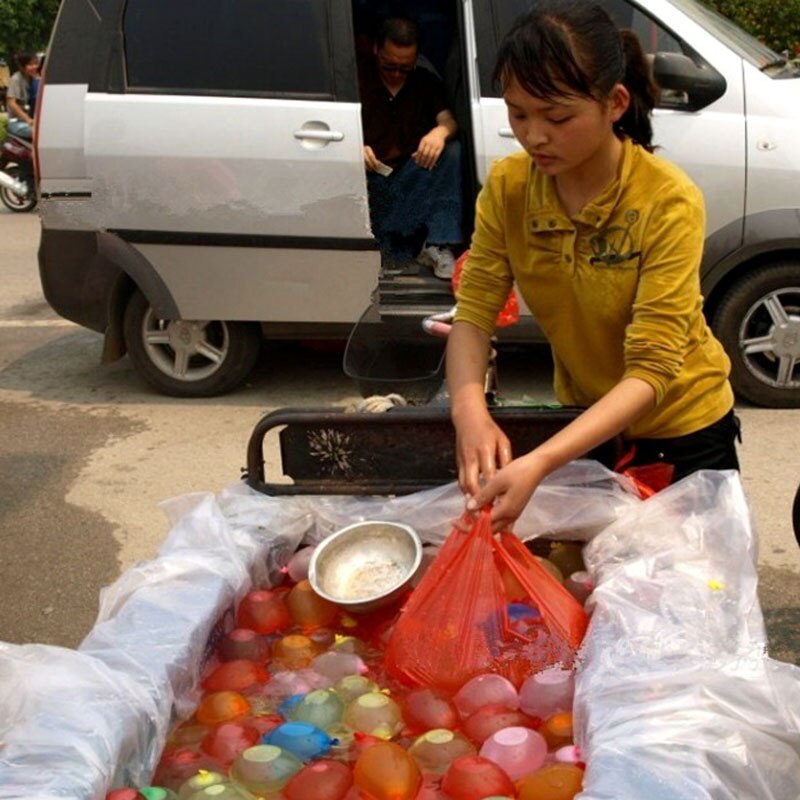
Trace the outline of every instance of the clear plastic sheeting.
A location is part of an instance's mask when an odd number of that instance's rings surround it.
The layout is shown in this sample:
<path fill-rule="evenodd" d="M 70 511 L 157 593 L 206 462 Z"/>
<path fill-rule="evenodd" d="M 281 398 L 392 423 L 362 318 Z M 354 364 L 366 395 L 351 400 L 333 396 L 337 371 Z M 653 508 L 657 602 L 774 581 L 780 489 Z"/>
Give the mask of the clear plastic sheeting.
<path fill-rule="evenodd" d="M 597 586 L 591 599 L 592 619 L 577 675 L 575 707 L 576 738 L 589 764 L 581 800 L 729 800 L 797 800 L 800 796 L 800 668 L 766 657 L 766 633 L 757 599 L 756 548 L 749 510 L 736 473 L 702 472 L 684 480 L 630 510 L 591 541 L 583 553 Z"/>
<path fill-rule="evenodd" d="M 589 763 L 582 800 L 701 800 L 705 798 L 797 800 L 800 795 L 800 670 L 765 656 L 766 635 L 756 595 L 755 546 L 749 512 L 738 476 L 732 473 L 701 473 L 643 502 L 633 494 L 627 481 L 586 460 L 559 470 L 541 486 L 516 528 L 517 536 L 591 540 L 584 553 L 596 587 L 592 600 L 593 616 L 580 660 L 576 689 L 576 735 Z M 414 526 L 425 542 L 440 543 L 463 508 L 463 499 L 454 485 L 399 498 L 311 497 L 270 498 L 237 484 L 219 494 L 190 494 L 163 504 L 173 528 L 156 558 L 133 567 L 102 593 L 98 622 L 77 651 L 38 645 L 0 645 L 0 799 L 5 800 L 64 798 L 101 800 L 110 787 L 148 784 L 170 726 L 194 710 L 199 676 L 219 636 L 232 627 L 235 604 L 251 586 L 273 583 L 299 544 L 317 542 L 336 529 L 366 519 L 398 520 Z"/>

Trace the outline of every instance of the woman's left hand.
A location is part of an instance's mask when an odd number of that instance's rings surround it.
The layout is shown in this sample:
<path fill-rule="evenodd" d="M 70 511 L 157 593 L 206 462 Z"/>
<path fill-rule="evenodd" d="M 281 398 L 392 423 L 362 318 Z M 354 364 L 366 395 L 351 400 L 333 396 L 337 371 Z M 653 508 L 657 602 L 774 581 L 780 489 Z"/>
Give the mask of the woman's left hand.
<path fill-rule="evenodd" d="M 477 494 L 470 499 L 467 505 L 467 511 L 477 511 L 487 505 L 492 505 L 491 516 L 494 532 L 510 529 L 527 505 L 540 482 L 547 474 L 537 463 L 533 452 L 525 456 L 515 459 L 489 479 Z"/>

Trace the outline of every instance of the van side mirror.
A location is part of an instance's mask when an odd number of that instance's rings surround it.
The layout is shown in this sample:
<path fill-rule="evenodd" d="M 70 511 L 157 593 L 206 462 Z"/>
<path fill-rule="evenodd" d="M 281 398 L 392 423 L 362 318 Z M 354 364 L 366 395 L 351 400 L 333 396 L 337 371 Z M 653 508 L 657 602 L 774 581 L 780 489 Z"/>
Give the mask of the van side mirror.
<path fill-rule="evenodd" d="M 727 87 L 725 78 L 708 64 L 698 64 L 687 55 L 669 52 L 656 52 L 653 57 L 652 66 L 654 79 L 662 91 L 662 106 L 667 107 L 677 107 L 694 111 L 706 107 L 723 95 Z"/>

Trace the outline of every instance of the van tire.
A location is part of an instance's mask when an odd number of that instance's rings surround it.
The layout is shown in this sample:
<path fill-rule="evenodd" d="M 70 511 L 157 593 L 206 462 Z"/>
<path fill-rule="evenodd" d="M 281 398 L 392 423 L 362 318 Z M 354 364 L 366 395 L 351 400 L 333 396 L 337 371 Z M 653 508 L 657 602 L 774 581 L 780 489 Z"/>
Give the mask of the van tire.
<path fill-rule="evenodd" d="M 123 329 L 128 353 L 135 368 L 142 378 L 161 393 L 177 397 L 211 397 L 229 392 L 241 384 L 252 370 L 259 356 L 261 344 L 261 332 L 259 324 L 250 322 L 161 320 L 155 315 L 148 301 L 137 289 L 131 297 L 125 310 Z"/>
<path fill-rule="evenodd" d="M 717 307 L 712 319 L 712 328 L 731 359 L 731 382 L 737 395 L 757 405 L 775 408 L 800 408 L 800 262 L 780 261 L 753 269 L 729 288 Z M 750 342 L 753 347 L 755 338 L 763 340 L 760 349 L 745 351 L 742 343 Z M 793 356 L 797 359 L 792 372 L 781 373 L 782 364 L 786 370 Z"/>

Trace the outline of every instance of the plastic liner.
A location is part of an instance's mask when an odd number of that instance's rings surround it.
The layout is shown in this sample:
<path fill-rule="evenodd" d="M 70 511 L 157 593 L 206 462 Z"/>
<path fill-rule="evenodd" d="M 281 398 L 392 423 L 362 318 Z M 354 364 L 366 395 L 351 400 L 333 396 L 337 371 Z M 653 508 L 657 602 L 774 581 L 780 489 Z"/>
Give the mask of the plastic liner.
<path fill-rule="evenodd" d="M 800 668 L 770 660 L 765 653 L 766 635 L 756 595 L 755 542 L 749 512 L 737 474 L 700 472 L 644 502 L 628 493 L 626 484 L 593 462 L 576 462 L 550 477 L 516 527 L 521 539 L 539 535 L 590 540 L 585 555 L 595 583 L 592 618 L 579 663 L 576 684 L 576 737 L 589 762 L 581 800 L 744 798 L 798 800 L 800 791 Z M 402 519 L 416 528 L 425 541 L 441 542 L 464 503 L 453 485 L 401 498 L 269 498 L 238 484 L 218 495 L 192 494 L 163 504 L 173 526 L 158 556 L 127 571 L 102 594 L 98 622 L 77 651 L 39 645 L 0 645 L 0 798 L 101 800 L 110 787 L 147 784 L 170 726 L 194 709 L 199 674 L 218 637 L 232 626 L 234 605 L 252 584 L 270 583 L 301 541 L 316 542 L 336 528 L 366 518 Z"/>

